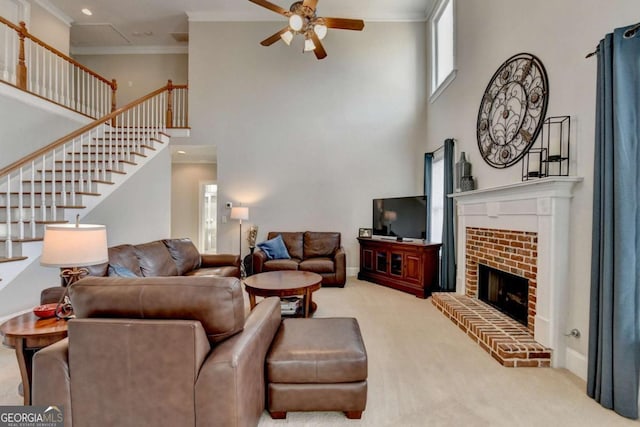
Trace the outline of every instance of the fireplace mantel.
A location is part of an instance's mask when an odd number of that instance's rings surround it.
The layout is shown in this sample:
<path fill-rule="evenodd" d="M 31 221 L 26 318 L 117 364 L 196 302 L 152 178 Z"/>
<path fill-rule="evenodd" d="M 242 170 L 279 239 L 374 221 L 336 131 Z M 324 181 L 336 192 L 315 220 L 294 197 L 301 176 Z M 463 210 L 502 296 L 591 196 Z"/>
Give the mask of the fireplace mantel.
<path fill-rule="evenodd" d="M 456 291 L 461 294 L 465 294 L 466 272 L 466 251 L 465 247 L 467 227 L 471 227 L 530 232 L 536 232 L 538 237 L 537 276 L 537 305 L 535 317 L 535 341 L 553 350 L 552 366 L 561 367 L 566 366 L 566 345 L 565 341 L 567 300 L 570 257 L 569 250 L 571 200 L 574 186 L 584 180 L 580 177 L 552 177 L 522 182 L 498 187 L 451 194 L 457 205 L 457 270 Z"/>

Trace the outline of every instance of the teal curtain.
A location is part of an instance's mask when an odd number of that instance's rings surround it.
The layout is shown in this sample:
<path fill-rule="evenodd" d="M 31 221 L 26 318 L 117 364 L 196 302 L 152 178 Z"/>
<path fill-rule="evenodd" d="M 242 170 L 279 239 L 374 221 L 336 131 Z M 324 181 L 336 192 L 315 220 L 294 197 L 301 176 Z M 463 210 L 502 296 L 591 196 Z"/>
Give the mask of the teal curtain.
<path fill-rule="evenodd" d="M 431 242 L 431 232 L 432 234 L 431 225 L 431 221 L 429 216 L 431 212 L 432 198 L 432 175 L 433 153 L 425 153 L 424 164 L 424 193 L 423 193 L 426 198 L 427 213 L 426 224 L 426 240 Z"/>
<path fill-rule="evenodd" d="M 587 393 L 604 407 L 612 409 L 624 417 L 638 419 L 638 395 L 640 368 L 640 186 L 640 34 L 629 38 L 624 36 L 626 29 L 617 29 L 602 40 L 598 49 L 598 62 L 593 217 L 588 374 Z"/>
<path fill-rule="evenodd" d="M 451 292 L 455 291 L 456 285 L 455 241 L 453 200 L 446 195 L 452 194 L 454 190 L 453 184 L 454 146 L 454 139 L 446 139 L 444 145 L 444 203 L 442 241 L 441 260 L 441 270 L 440 274 L 441 280 L 440 286 L 441 290 Z"/>

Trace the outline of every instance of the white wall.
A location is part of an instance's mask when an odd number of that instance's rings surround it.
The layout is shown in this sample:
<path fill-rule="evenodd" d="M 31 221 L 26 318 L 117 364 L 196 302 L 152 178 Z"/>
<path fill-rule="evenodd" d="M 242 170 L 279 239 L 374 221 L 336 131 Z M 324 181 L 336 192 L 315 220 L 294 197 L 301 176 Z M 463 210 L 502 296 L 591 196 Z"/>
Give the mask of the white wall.
<path fill-rule="evenodd" d="M 159 153 L 147 164 L 133 175 L 119 188 L 103 202 L 92 212 L 83 219 L 83 223 L 105 224 L 107 228 L 108 245 L 113 246 L 125 243 L 137 244 L 170 237 L 171 227 L 171 201 L 169 197 L 171 190 L 171 158 L 169 149 L 165 149 Z"/>
<path fill-rule="evenodd" d="M 70 40 L 70 26 L 56 17 L 39 5 L 36 1 L 31 1 L 31 12 L 30 21 L 27 28 L 30 33 L 56 49 L 69 56 Z"/>
<path fill-rule="evenodd" d="M 585 376 L 588 333 L 592 197 L 595 114 L 596 58 L 585 59 L 585 55 L 594 50 L 601 38 L 613 29 L 640 21 L 640 9 L 636 0 L 622 0 L 611 3 L 600 0 L 541 0 L 534 3 L 523 0 L 492 0 L 488 2 L 457 0 L 458 76 L 451 85 L 428 109 L 427 121 L 428 127 L 426 143 L 419 152 L 432 151 L 447 137 L 455 137 L 457 146 L 457 159 L 461 150 L 466 152 L 479 188 L 487 188 L 521 181 L 521 163 L 505 170 L 493 169 L 481 159 L 476 142 L 476 118 L 484 89 L 496 69 L 507 59 L 516 53 L 527 52 L 538 56 L 546 67 L 550 87 L 548 115 L 570 115 L 572 120 L 571 174 L 585 177 L 584 182 L 578 185 L 572 204 L 570 280 L 568 284 L 571 302 L 567 314 L 567 329 L 577 328 L 583 333 L 580 339 L 569 338 L 570 353 L 569 368 L 580 376 Z"/>
<path fill-rule="evenodd" d="M 49 102 L 7 85 L 0 84 L 0 168 L 4 167 L 17 160 L 91 122 L 87 117 L 59 107 Z"/>
<path fill-rule="evenodd" d="M 222 222 L 229 213 L 224 207 L 226 200 L 250 206 L 250 224 L 259 225 L 259 240 L 264 239 L 268 231 L 340 231 L 347 254 L 347 267 L 358 267 L 357 228 L 371 226 L 371 202 L 374 197 L 403 196 L 422 193 L 422 185 L 416 181 L 415 155 L 418 146 L 424 143 L 426 96 L 426 36 L 424 23 L 367 23 L 363 32 L 330 30 L 324 44 L 329 56 L 320 62 L 311 53 L 303 55 L 300 40 L 288 47 L 280 42 L 270 47 L 262 47 L 259 42 L 279 29 L 279 23 L 215 23 L 191 22 L 189 51 L 190 113 L 193 144 L 216 144 L 218 152 L 218 252 L 238 252 L 237 221 Z"/>
<path fill-rule="evenodd" d="M 202 183 L 215 183 L 217 175 L 217 164 L 172 163 L 171 213 L 171 237 L 177 238 L 188 237 L 197 245 L 199 244 L 200 200 L 200 187 Z"/>
<path fill-rule="evenodd" d="M 116 54 L 112 55 L 74 55 L 74 59 L 106 78 L 110 80 L 115 78 L 118 84 L 117 97 L 117 105 L 122 106 L 163 86 L 171 79 L 174 84 L 186 84 L 188 76 L 187 68 L 188 62 L 186 54 Z"/>

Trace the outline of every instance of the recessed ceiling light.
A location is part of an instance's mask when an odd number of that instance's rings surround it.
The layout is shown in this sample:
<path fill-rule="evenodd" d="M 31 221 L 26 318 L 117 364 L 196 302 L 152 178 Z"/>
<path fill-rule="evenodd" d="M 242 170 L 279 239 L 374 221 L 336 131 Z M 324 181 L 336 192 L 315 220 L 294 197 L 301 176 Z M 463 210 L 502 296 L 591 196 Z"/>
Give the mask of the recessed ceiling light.
<path fill-rule="evenodd" d="M 178 153 L 177 154 L 183 155 L 186 154 L 186 151 L 180 150 L 176 152 Z"/>
<path fill-rule="evenodd" d="M 91 10 L 87 8 L 84 8 L 80 11 L 84 14 L 88 16 L 91 16 L 92 15 L 92 11 Z"/>

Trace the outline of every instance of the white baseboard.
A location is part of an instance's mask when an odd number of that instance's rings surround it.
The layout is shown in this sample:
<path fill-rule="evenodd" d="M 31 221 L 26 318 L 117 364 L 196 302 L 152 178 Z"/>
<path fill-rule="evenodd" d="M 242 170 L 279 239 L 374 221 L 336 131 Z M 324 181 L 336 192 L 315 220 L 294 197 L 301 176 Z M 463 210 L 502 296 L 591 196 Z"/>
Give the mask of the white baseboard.
<path fill-rule="evenodd" d="M 570 371 L 582 379 L 586 381 L 587 377 L 588 368 L 588 364 L 587 357 L 576 351 L 570 348 L 566 348 L 566 356 L 565 367 Z"/>
<path fill-rule="evenodd" d="M 357 276 L 359 271 L 359 268 L 355 267 L 350 267 L 346 268 L 346 274 L 348 277 Z"/>

